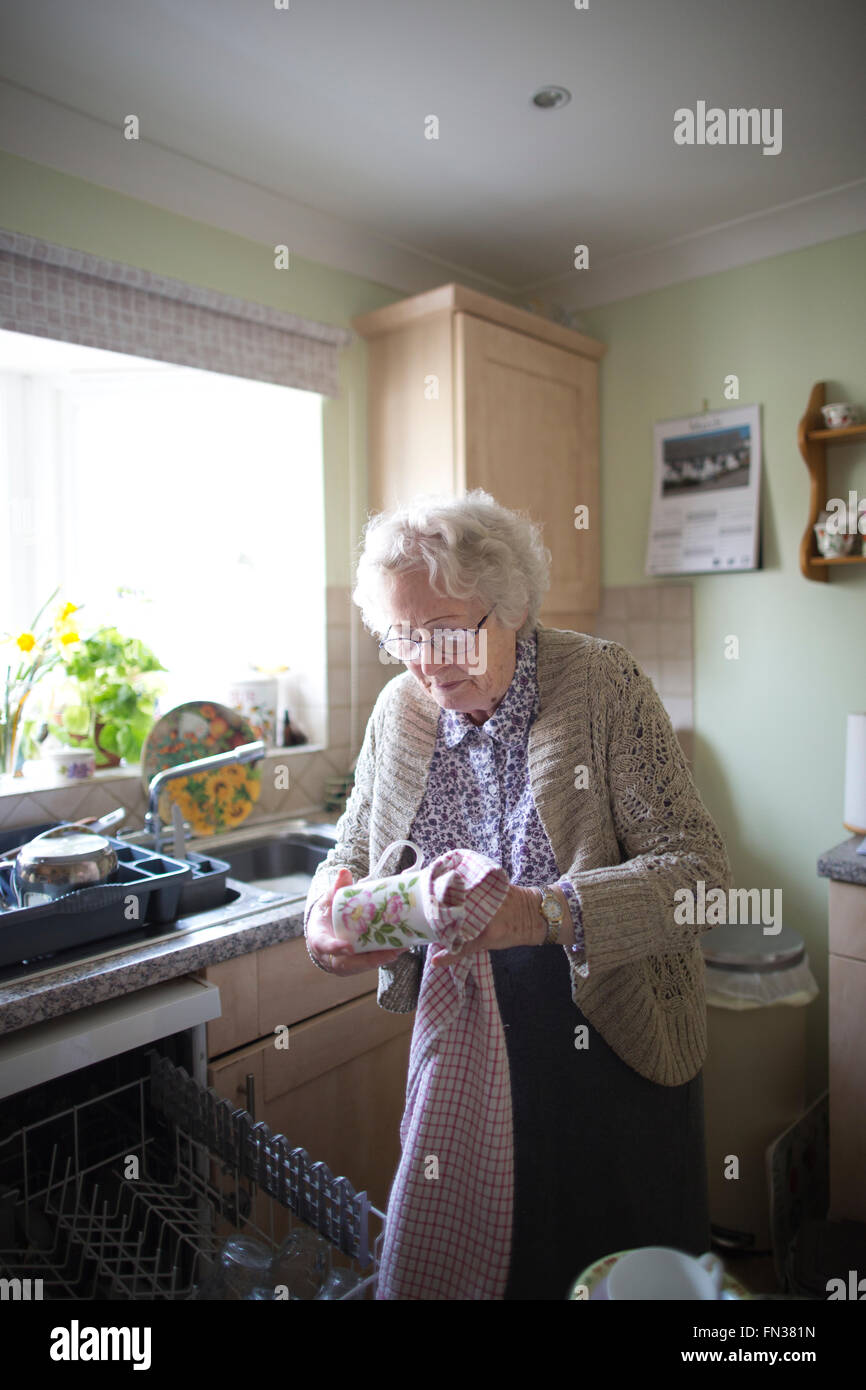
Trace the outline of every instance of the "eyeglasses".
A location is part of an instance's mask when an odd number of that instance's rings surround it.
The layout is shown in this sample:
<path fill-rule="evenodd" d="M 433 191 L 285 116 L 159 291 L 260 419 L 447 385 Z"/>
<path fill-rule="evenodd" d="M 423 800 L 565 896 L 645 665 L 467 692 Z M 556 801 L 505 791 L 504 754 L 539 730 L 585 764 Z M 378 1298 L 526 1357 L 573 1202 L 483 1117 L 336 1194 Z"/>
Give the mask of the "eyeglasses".
<path fill-rule="evenodd" d="M 431 635 L 424 637 L 404 637 L 400 636 L 388 637 L 378 643 L 379 648 L 384 650 L 391 656 L 404 662 L 417 661 L 421 659 L 424 650 L 430 643 L 438 661 L 449 662 L 453 659 L 454 652 L 463 657 L 470 648 L 471 639 L 476 635 L 494 610 L 489 610 L 474 629 L 452 628 L 431 629 Z M 416 629 L 419 633 L 425 630 Z"/>

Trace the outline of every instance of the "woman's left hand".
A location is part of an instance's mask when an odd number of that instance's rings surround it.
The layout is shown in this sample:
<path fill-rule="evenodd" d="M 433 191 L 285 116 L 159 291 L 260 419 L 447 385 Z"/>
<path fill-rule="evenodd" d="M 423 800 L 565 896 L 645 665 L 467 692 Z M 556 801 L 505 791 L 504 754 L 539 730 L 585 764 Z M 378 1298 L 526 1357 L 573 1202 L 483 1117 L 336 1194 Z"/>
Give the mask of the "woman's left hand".
<path fill-rule="evenodd" d="M 434 944 L 429 948 L 433 965 L 450 965 L 466 955 L 498 949 L 541 944 L 546 936 L 546 925 L 540 913 L 538 895 L 531 890 L 511 885 L 501 906 L 483 931 L 472 940 L 466 943 L 457 955 L 452 955 L 443 947 Z"/>

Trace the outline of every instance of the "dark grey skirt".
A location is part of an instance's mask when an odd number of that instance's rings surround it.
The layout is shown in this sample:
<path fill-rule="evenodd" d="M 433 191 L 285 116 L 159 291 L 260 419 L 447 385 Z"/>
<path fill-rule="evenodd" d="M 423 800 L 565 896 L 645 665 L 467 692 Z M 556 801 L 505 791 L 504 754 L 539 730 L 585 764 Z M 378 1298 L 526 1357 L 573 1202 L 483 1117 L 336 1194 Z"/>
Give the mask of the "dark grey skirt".
<path fill-rule="evenodd" d="M 514 1117 L 515 1192 L 511 1265 L 506 1300 L 563 1300 L 579 1274 L 593 1261 L 619 1250 L 648 1245 L 667 1245 L 698 1256 L 710 1247 L 702 1072 L 684 1085 L 669 1088 L 647 1080 L 621 1060 L 571 1000 L 569 964 L 561 947 L 519 947 L 490 953 L 509 1057 Z M 590 1043 L 584 1051 L 574 1048 L 576 1026 L 586 1023 Z"/>

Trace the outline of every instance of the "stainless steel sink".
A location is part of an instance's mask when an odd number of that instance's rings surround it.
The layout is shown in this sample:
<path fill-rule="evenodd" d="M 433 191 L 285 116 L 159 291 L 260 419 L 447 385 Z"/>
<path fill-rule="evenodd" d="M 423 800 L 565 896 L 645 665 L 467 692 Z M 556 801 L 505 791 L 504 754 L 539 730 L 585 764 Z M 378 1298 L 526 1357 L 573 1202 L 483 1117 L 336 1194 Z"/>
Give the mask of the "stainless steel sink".
<path fill-rule="evenodd" d="M 313 833 L 294 832 L 287 834 L 283 832 L 264 834 L 236 845 L 229 845 L 214 851 L 215 855 L 230 864 L 230 877 L 254 887 L 290 897 L 306 897 L 313 875 L 333 844 L 333 840 Z"/>

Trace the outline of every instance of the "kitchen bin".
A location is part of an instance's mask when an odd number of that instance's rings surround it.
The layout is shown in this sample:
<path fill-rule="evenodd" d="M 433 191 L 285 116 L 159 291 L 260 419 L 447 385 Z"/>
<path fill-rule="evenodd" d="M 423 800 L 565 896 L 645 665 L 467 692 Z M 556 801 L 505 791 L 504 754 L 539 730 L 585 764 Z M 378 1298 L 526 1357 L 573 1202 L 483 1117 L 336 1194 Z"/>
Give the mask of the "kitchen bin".
<path fill-rule="evenodd" d="M 767 1254 L 772 1248 L 770 1197 L 766 1157 L 768 1146 L 801 1115 L 805 1108 L 806 1007 L 818 993 L 801 936 L 787 927 L 769 935 L 756 925 L 727 924 L 706 931 L 700 939 L 706 967 L 708 1050 L 703 1072 L 711 1230 L 715 1244 L 732 1251 Z M 739 1164 L 738 1177 L 725 1176 L 733 1157 Z"/>

